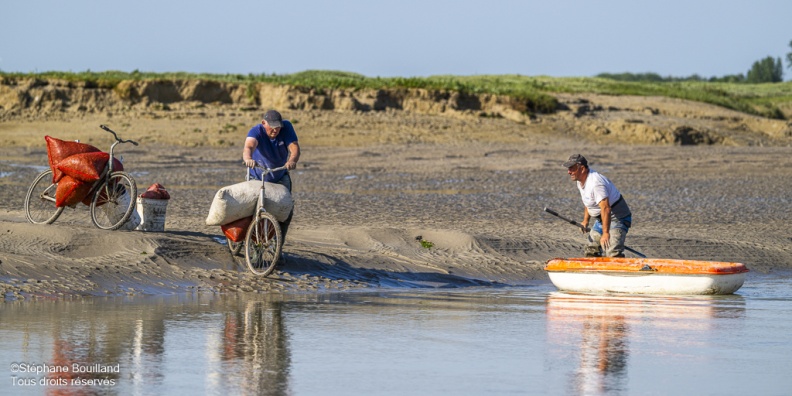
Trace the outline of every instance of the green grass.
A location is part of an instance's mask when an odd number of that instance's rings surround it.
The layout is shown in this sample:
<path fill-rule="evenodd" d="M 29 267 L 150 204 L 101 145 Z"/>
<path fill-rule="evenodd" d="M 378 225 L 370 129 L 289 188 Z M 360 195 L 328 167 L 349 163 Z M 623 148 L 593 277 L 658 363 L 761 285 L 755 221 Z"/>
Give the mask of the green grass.
<path fill-rule="evenodd" d="M 429 241 L 424 240 L 420 240 L 420 243 L 423 248 L 430 249 L 434 246 L 434 243 Z"/>
<path fill-rule="evenodd" d="M 588 93 L 608 95 L 662 96 L 708 103 L 751 114 L 773 118 L 784 118 L 779 106 L 792 104 L 792 82 L 765 84 L 755 84 L 697 81 L 619 81 L 614 79 L 595 77 L 560 77 L 509 75 L 486 75 L 464 76 L 441 75 L 426 77 L 368 77 L 351 72 L 310 70 L 292 74 L 199 74 L 179 72 L 173 73 L 154 73 L 136 71 L 130 73 L 118 71 L 92 72 L 76 72 L 8 73 L 0 71 L 0 83 L 9 84 L 14 80 L 26 78 L 43 79 L 55 79 L 84 84 L 88 87 L 114 88 L 123 80 L 144 80 L 153 81 L 194 79 L 247 85 L 250 96 L 254 94 L 251 84 L 260 83 L 280 84 L 315 90 L 319 93 L 334 89 L 403 89 L 416 88 L 459 92 L 464 95 L 494 94 L 512 97 L 523 103 L 526 112 L 551 113 L 555 111 L 558 104 L 552 93 Z"/>
<path fill-rule="evenodd" d="M 783 118 L 779 105 L 792 103 L 792 82 L 755 84 L 695 81 L 659 82 L 628 82 L 599 78 L 537 78 L 545 84 L 548 91 L 575 93 L 593 93 L 611 95 L 661 96 L 708 103 L 751 114 L 772 118 Z"/>

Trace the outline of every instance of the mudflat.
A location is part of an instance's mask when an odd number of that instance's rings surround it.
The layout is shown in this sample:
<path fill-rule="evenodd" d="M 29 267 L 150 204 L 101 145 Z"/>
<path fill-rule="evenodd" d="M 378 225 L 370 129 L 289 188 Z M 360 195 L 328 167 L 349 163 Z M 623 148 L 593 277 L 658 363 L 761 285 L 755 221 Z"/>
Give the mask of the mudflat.
<path fill-rule="evenodd" d="M 757 274 L 792 270 L 792 150 L 786 122 L 746 116 L 712 106 L 660 99 L 626 98 L 637 110 L 630 115 L 620 114 L 630 105 L 612 103 L 616 98 L 587 98 L 590 108 L 599 101 L 620 111 L 582 116 L 575 109 L 522 122 L 470 114 L 433 114 L 393 110 L 373 112 L 281 109 L 285 119 L 294 120 L 303 155 L 297 169 L 293 171 L 295 214 L 284 248 L 286 260 L 271 277 L 263 278 L 248 273 L 242 258 L 230 255 L 219 227 L 204 225 L 213 196 L 219 188 L 245 179 L 240 150 L 248 129 L 258 123 L 262 109 L 210 106 L 197 111 L 178 109 L 6 116 L 0 124 L 0 292 L 8 299 L 50 298 L 197 291 L 220 292 L 276 292 L 310 290 L 344 290 L 384 287 L 444 287 L 528 285 L 549 282 L 542 268 L 548 258 L 581 256 L 583 237 L 578 229 L 543 212 L 545 206 L 579 221 L 584 213 L 576 188 L 561 164 L 570 154 L 580 153 L 588 157 L 591 167 L 611 178 L 631 205 L 634 222 L 626 244 L 650 257 L 742 262 Z M 32 179 L 48 165 L 44 136 L 81 140 L 107 151 L 113 138 L 97 126 L 107 124 L 125 138 L 139 141 L 141 146 L 121 145 L 117 150 L 141 191 L 155 182 L 164 185 L 170 194 L 165 232 L 105 231 L 93 227 L 87 207 L 68 208 L 52 226 L 27 224 L 22 203 Z M 696 126 L 696 130 L 720 131 L 727 139 L 683 146 L 639 136 L 664 131 L 678 131 L 681 124 Z M 765 123 L 775 129 L 768 136 L 760 133 Z M 734 117 L 746 120 L 742 132 Z M 596 126 L 611 125 L 607 134 Z M 636 113 L 648 119 L 638 123 Z M 630 126 L 617 133 L 620 124 Z"/>

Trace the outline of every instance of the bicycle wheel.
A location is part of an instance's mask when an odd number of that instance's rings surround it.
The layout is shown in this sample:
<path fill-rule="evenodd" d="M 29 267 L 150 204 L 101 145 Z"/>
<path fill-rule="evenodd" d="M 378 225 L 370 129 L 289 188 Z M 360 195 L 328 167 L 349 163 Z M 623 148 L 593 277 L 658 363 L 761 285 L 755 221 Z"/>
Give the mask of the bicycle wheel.
<path fill-rule="evenodd" d="M 90 206 L 91 217 L 94 224 L 100 229 L 115 230 L 119 228 L 128 221 L 135 207 L 135 198 L 137 194 L 136 184 L 133 178 L 124 172 L 114 172 L 105 180 L 99 182 L 103 183 L 97 190 L 92 199 Z"/>
<path fill-rule="evenodd" d="M 239 254 L 241 250 L 244 245 L 244 241 L 236 242 L 234 242 L 227 237 L 227 244 L 232 256 L 235 256 Z"/>
<path fill-rule="evenodd" d="M 247 232 L 244 246 L 245 248 L 245 256 L 248 267 L 254 274 L 266 276 L 273 272 L 278 262 L 281 252 L 281 232 L 279 224 L 275 218 L 269 213 L 265 212 L 261 212 L 254 219 Z"/>
<path fill-rule="evenodd" d="M 57 183 L 52 183 L 52 171 L 48 170 L 39 174 L 34 180 L 28 190 L 24 203 L 24 208 L 28 221 L 34 224 L 51 224 L 58 218 L 63 211 L 64 207 L 55 207 Z"/>

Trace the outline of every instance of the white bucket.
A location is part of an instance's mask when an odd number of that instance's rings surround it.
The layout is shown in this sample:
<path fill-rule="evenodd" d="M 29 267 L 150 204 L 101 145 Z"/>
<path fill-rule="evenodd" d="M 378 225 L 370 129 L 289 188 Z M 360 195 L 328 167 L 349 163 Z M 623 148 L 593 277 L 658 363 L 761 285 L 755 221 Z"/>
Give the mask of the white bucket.
<path fill-rule="evenodd" d="M 169 200 L 142 198 L 138 196 L 136 210 L 141 220 L 140 224 L 137 228 L 137 230 L 146 231 L 156 231 L 160 232 L 164 231 L 165 225 L 167 204 Z"/>

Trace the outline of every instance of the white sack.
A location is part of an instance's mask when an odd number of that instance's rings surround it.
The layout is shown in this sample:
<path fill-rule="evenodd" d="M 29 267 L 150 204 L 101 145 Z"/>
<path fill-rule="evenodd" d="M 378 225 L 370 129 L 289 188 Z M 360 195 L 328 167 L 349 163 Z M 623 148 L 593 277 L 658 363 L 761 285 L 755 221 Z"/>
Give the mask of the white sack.
<path fill-rule="evenodd" d="M 123 217 L 131 202 L 130 192 L 125 190 L 123 194 L 118 197 L 118 205 L 105 204 L 97 208 L 101 210 L 101 211 L 111 223 L 116 223 Z M 140 224 L 141 220 L 140 216 L 133 210 L 132 214 L 126 223 L 119 228 L 119 230 L 133 230 Z"/>
<path fill-rule="evenodd" d="M 257 205 L 261 184 L 261 180 L 252 180 L 224 187 L 217 191 L 212 203 L 205 223 L 209 226 L 224 225 L 239 219 L 253 215 Z M 293 207 L 293 200 L 291 194 L 286 187 L 280 184 L 265 182 L 265 198 L 264 207 L 269 212 L 279 221 L 286 221 Z"/>

